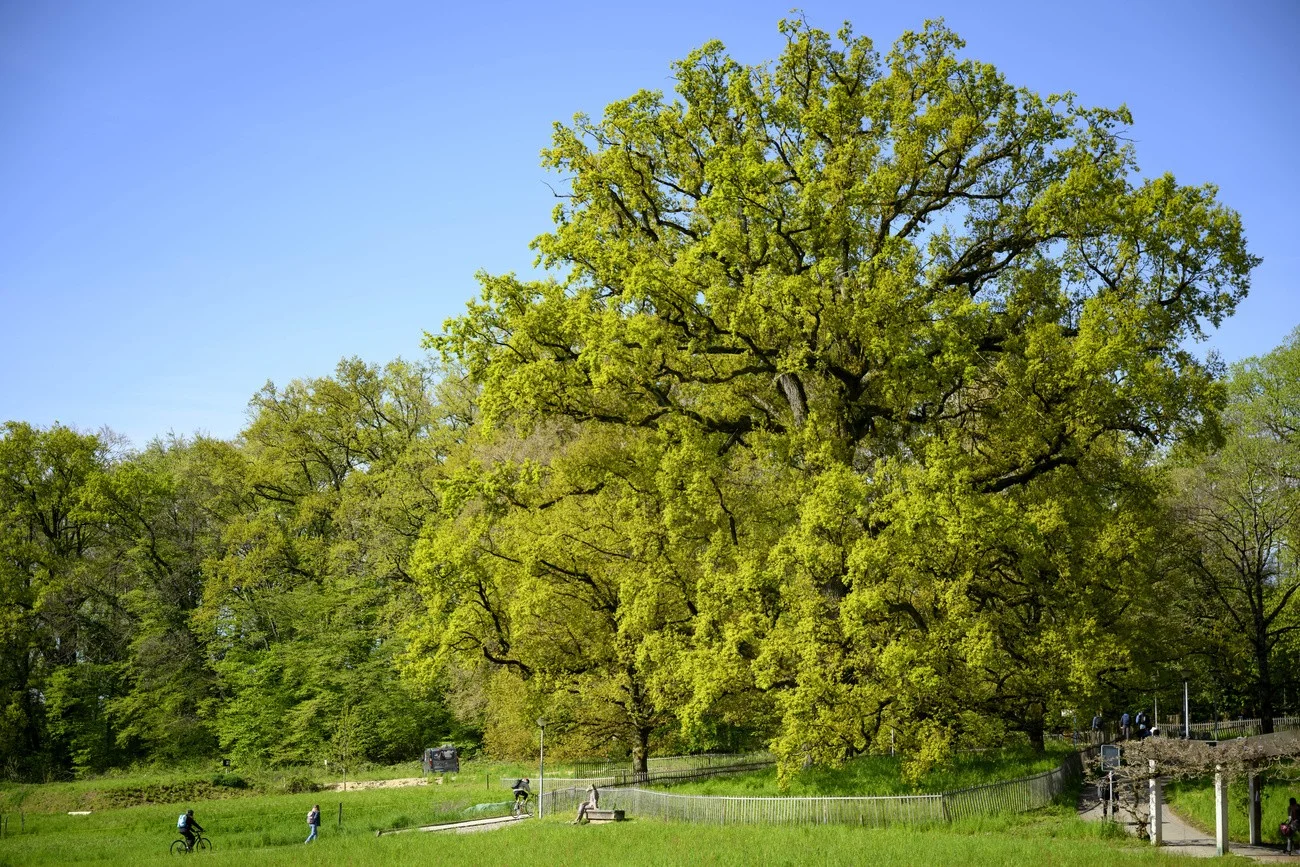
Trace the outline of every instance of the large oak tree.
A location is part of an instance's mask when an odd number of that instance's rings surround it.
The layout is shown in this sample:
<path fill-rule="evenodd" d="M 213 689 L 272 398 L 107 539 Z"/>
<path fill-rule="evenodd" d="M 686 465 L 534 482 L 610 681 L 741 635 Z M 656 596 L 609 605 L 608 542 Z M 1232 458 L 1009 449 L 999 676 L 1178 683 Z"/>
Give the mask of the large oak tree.
<path fill-rule="evenodd" d="M 782 715 L 774 742 L 789 768 L 806 757 L 833 761 L 877 744 L 888 726 L 931 756 L 957 738 L 1018 728 L 1040 744 L 1047 713 L 1090 690 L 1138 598 L 1152 589 L 1138 576 L 1150 500 L 1140 476 L 1150 448 L 1204 434 L 1220 396 L 1212 370 L 1186 347 L 1240 301 L 1253 265 L 1237 214 L 1219 204 L 1213 186 L 1180 186 L 1171 175 L 1139 175 L 1126 110 L 1083 107 L 1069 94 L 1044 97 L 1008 82 L 994 67 L 962 56 L 963 42 L 939 23 L 905 34 L 884 54 L 846 27 L 834 38 L 799 21 L 786 21 L 784 52 L 772 65 L 743 66 L 711 42 L 674 66 L 677 99 L 648 90 L 556 129 L 543 161 L 565 177 L 553 231 L 534 242 L 550 279 L 481 275 L 482 297 L 430 343 L 462 361 L 481 385 L 485 418 L 524 434 L 549 421 L 652 433 L 670 454 L 697 456 L 717 486 L 722 547 L 696 544 L 702 566 L 687 652 L 677 662 L 690 694 L 674 707 L 688 726 L 740 695 L 756 695 Z M 726 491 L 765 489 L 769 509 L 732 509 Z"/>

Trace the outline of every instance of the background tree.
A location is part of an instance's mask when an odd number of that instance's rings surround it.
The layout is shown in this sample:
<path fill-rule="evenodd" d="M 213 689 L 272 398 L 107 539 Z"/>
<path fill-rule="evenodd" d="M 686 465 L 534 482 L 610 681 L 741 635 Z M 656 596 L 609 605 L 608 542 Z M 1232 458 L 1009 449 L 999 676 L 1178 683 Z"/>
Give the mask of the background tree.
<path fill-rule="evenodd" d="M 130 619 L 129 641 L 118 657 L 117 669 L 124 688 L 107 706 L 117 728 L 119 745 L 133 753 L 176 762 L 212 754 L 217 744 L 206 711 L 213 697 L 214 675 L 193 617 L 204 595 L 203 561 L 215 550 L 220 531 L 220 513 L 212 481 L 212 468 L 229 446 L 203 437 L 190 441 L 175 439 L 154 442 L 138 453 L 125 457 L 96 478 L 86 497 L 87 510 L 113 535 L 113 559 L 129 576 L 129 587 L 118 599 Z"/>
<path fill-rule="evenodd" d="M 0 654 L 0 712 L 4 770 L 9 774 L 46 775 L 68 768 L 73 762 L 98 767 L 113 760 L 115 736 L 104 706 L 121 688 L 114 665 L 129 637 L 120 600 L 124 576 L 103 549 L 105 533 L 84 506 L 85 491 L 109 462 L 107 441 L 58 425 L 44 431 L 20 422 L 8 422 L 0 432 Z"/>
<path fill-rule="evenodd" d="M 1252 716 L 1260 717 L 1264 732 L 1269 732 L 1284 688 L 1295 689 L 1295 635 L 1300 629 L 1300 567 L 1295 546 L 1300 535 L 1300 444 L 1295 425 L 1300 399 L 1300 381 L 1292 377 L 1300 367 L 1300 334 L 1293 333 L 1287 343 L 1262 358 L 1249 360 L 1234 368 L 1231 380 L 1232 399 L 1226 414 L 1227 442 L 1220 451 L 1189 456 L 1190 464 L 1176 472 L 1175 507 L 1186 531 L 1182 549 L 1190 580 L 1186 609 L 1210 664 L 1210 673 L 1228 695 L 1241 693 Z"/>
<path fill-rule="evenodd" d="M 329 724 L 346 704 L 357 721 L 354 754 L 374 761 L 417 754 L 422 742 L 452 725 L 444 707 L 431 692 L 398 682 L 396 662 L 403 646 L 397 629 L 414 605 L 413 587 L 406 569 L 409 550 L 437 501 L 430 498 L 431 478 L 438 475 L 444 430 L 432 393 L 432 370 L 398 361 L 383 369 L 348 360 L 340 364 L 335 377 L 292 383 L 281 392 L 269 385 L 254 401 L 255 414 L 226 478 L 235 510 L 224 524 L 218 555 L 210 559 L 202 617 L 223 697 L 214 720 L 222 745 L 239 756 L 302 762 L 314 761 L 331 736 Z"/>
<path fill-rule="evenodd" d="M 416 562 L 434 609 L 424 629 L 427 642 L 445 664 L 467 667 L 481 660 L 510 669 L 513 681 L 532 691 L 551 724 L 556 749 L 582 755 L 605 752 L 615 740 L 631 749 L 636 769 L 645 770 L 652 740 L 677 720 L 656 694 L 691 631 L 700 554 L 710 543 L 710 511 L 672 514 L 669 469 L 659 465 L 654 436 L 623 437 L 620 429 L 593 424 L 580 427 L 539 429 L 521 441 L 509 432 L 494 440 L 480 440 L 447 489 L 448 518 L 418 551 Z M 493 693 L 513 705 L 512 695 Z M 489 705 L 490 716 L 506 710 Z"/>

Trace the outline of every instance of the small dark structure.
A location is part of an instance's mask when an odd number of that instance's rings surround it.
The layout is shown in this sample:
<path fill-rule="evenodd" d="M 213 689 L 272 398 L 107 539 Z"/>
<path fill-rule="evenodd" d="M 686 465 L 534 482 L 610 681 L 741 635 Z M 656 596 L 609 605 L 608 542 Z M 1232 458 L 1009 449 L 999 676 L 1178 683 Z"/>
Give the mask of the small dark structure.
<path fill-rule="evenodd" d="M 436 748 L 429 748 L 424 751 L 422 764 L 425 774 L 434 773 L 459 772 L 459 760 L 457 748 L 449 744 Z"/>

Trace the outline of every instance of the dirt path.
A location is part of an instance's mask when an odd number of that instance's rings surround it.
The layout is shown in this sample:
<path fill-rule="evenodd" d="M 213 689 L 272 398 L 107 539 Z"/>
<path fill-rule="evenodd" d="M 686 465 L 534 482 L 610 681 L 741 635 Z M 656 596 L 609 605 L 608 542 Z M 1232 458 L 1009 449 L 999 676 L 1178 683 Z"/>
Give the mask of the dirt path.
<path fill-rule="evenodd" d="M 473 833 L 499 829 L 526 820 L 531 817 L 525 816 L 507 816 L 478 819 L 401 829 L 383 830 L 376 832 L 376 836 L 389 835 L 398 833 L 425 832 Z"/>
<path fill-rule="evenodd" d="M 381 780 L 347 781 L 345 790 L 350 791 L 373 789 L 381 789 L 428 785 L 428 779 L 421 777 L 415 778 L 404 778 Z M 327 785 L 322 787 L 320 791 L 343 791 L 345 784 L 341 783 Z"/>

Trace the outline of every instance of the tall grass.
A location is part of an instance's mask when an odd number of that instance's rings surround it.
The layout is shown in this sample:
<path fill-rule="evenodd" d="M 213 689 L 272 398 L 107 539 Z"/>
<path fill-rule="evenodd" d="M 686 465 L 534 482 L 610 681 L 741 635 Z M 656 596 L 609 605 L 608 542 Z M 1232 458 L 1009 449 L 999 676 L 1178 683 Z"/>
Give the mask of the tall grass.
<path fill-rule="evenodd" d="M 196 805 L 196 813 L 215 843 L 214 853 L 198 863 L 255 864 L 387 864 L 432 863 L 479 864 L 531 863 L 577 865 L 748 865 L 949 864 L 953 863 L 1094 865 L 1101 864 L 1174 864 L 1182 862 L 1125 839 L 1110 839 L 1108 825 L 1081 823 L 1067 808 L 1055 808 L 1025 817 L 1001 817 L 934 831 L 829 827 L 779 828 L 687 826 L 634 819 L 617 825 L 572 827 L 563 818 L 532 820 L 497 831 L 471 835 L 408 834 L 376 838 L 372 830 L 406 820 L 421 821 L 437 817 L 437 809 L 455 807 L 453 801 L 431 801 L 427 788 L 362 791 L 321 803 L 327 819 L 318 842 L 304 847 L 306 811 L 314 801 L 308 796 L 251 797 Z M 174 860 L 165 851 L 174 834 L 175 810 L 169 807 L 138 807 L 82 817 L 38 815 L 23 835 L 0 840 L 0 864 L 129 863 L 133 865 Z M 343 828 L 336 827 L 336 802 L 344 802 Z"/>

